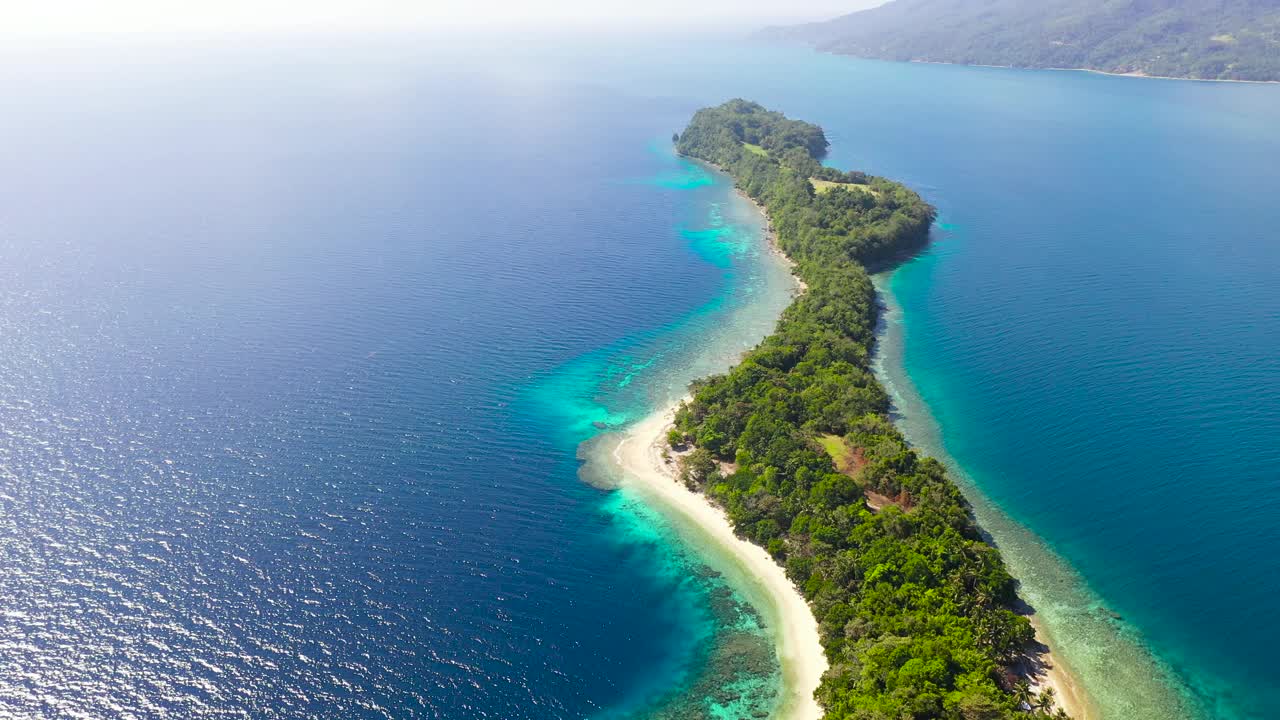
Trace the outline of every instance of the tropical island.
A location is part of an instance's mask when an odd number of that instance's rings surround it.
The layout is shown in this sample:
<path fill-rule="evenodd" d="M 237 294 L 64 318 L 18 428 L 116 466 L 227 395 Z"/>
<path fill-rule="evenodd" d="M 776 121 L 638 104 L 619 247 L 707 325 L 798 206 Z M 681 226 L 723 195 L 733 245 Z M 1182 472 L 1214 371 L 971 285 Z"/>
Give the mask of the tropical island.
<path fill-rule="evenodd" d="M 678 407 L 666 438 L 675 477 L 724 508 L 736 534 L 765 549 L 799 590 L 814 616 L 827 667 L 815 696 L 825 718 L 869 720 L 912 718 L 995 720 L 1068 717 L 1049 690 L 1036 693 L 1017 669 L 1038 655 L 1034 629 L 1017 607 L 1016 585 L 995 549 L 984 541 L 961 494 L 940 463 L 915 453 L 889 419 L 890 400 L 870 370 L 878 307 L 868 268 L 885 265 L 925 245 L 935 210 L 911 189 L 890 180 L 822 166 L 828 144 L 822 129 L 741 99 L 698 111 L 676 142 L 679 153 L 721 167 L 767 214 L 779 246 L 805 289 L 783 313 L 775 331 L 727 373 L 695 382 L 690 399 Z"/>
<path fill-rule="evenodd" d="M 1251 0 L 1020 0 L 892 0 L 880 6 L 817 23 L 768 29 L 766 37 L 804 43 L 824 51 L 876 59 L 1032 68 L 1081 69 L 1128 75 L 1217 80 L 1280 81 L 1280 8 L 1274 3 Z"/>

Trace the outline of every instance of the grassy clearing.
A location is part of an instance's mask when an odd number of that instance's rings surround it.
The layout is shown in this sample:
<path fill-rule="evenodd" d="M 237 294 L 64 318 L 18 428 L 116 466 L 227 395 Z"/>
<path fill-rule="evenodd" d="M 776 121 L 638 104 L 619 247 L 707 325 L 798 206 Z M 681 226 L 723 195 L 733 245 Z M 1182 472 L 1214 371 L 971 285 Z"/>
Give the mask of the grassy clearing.
<path fill-rule="evenodd" d="M 837 468 L 842 472 L 853 464 L 853 451 L 841 437 L 829 434 L 817 436 L 818 441 L 832 458 Z"/>
<path fill-rule="evenodd" d="M 749 152 L 764 157 L 768 157 L 769 155 L 768 151 L 758 145 L 743 142 L 743 147 Z"/>
<path fill-rule="evenodd" d="M 843 183 L 818 179 L 810 177 L 810 181 L 816 192 L 820 194 L 830 191 L 836 188 L 845 188 L 850 191 L 865 192 L 878 197 L 880 192 L 866 185 L 851 183 Z"/>
<path fill-rule="evenodd" d="M 857 472 L 865 462 L 844 439 L 836 435 L 824 434 L 816 437 L 820 444 L 832 458 L 838 471 L 857 481 Z M 910 509 L 911 500 L 908 494 L 902 494 L 896 499 L 876 492 L 860 484 L 867 505 L 873 512 L 879 512 L 892 505 L 906 511 Z"/>

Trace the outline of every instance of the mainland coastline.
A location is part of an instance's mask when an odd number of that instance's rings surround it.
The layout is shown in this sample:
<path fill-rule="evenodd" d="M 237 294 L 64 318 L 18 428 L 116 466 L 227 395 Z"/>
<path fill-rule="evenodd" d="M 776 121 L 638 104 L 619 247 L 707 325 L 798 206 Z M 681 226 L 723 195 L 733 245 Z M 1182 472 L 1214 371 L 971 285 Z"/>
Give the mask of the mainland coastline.
<path fill-rule="evenodd" d="M 1114 77 L 1148 80 L 1166 80 L 1209 83 L 1280 84 L 1280 80 L 1257 80 L 1222 78 L 1205 78 L 1153 75 L 1139 71 L 1117 72 L 1085 67 L 1042 67 L 971 63 L 924 60 L 908 60 L 904 62 L 915 64 L 986 68 L 1008 70 L 1041 71 L 1084 73 Z"/>
<path fill-rule="evenodd" d="M 746 537 L 719 499 L 697 489 L 689 481 L 687 463 L 695 444 L 672 443 L 671 433 L 681 425 L 680 413 L 686 413 L 683 424 L 688 429 L 688 409 L 692 396 L 664 408 L 629 428 L 613 449 L 613 458 L 623 477 L 623 483 L 663 509 L 694 524 L 723 551 L 727 551 L 767 596 L 765 614 L 773 617 L 775 642 L 784 677 L 776 717 L 815 720 L 825 714 L 815 697 L 830 666 L 815 609 L 778 559 L 778 548 L 771 544 L 768 549 Z M 1034 693 L 1050 687 L 1050 694 L 1040 696 L 1039 704 L 1026 707 L 1032 713 L 1038 706 L 1049 717 L 1049 711 L 1083 720 L 1096 717 L 1079 684 L 1044 646 L 1027 651 L 1017 663 L 1010 663 L 1009 669 L 1024 679 L 1023 687 Z M 808 290 L 799 272 L 795 272 L 795 261 L 778 243 L 767 208 L 752 193 L 741 190 L 741 178 L 713 159 L 686 154 L 693 159 L 705 161 L 727 172 L 739 186 L 739 192 L 765 218 L 765 238 L 772 253 L 792 270 L 798 284 L 798 296 Z M 842 192 L 879 192 L 875 189 L 839 187 L 847 180 L 861 180 L 851 173 L 832 183 Z M 1032 630 L 1029 637 L 1042 637 L 1045 633 Z M 902 508 L 910 511 L 910 499 Z M 875 512 L 876 502 L 868 501 Z"/>

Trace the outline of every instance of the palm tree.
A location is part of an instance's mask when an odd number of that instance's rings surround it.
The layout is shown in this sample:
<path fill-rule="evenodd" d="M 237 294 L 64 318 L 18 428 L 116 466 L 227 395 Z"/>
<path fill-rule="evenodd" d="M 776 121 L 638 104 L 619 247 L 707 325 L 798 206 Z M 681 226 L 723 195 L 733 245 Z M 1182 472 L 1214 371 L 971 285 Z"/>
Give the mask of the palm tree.
<path fill-rule="evenodd" d="M 1035 707 L 1046 712 L 1051 711 L 1056 703 L 1055 692 L 1053 687 L 1047 687 L 1040 692 Z"/>
<path fill-rule="evenodd" d="M 1025 680 L 1021 680 L 1015 684 L 1012 692 L 1013 698 L 1020 708 L 1033 709 L 1033 704 L 1034 696 L 1030 684 Z"/>

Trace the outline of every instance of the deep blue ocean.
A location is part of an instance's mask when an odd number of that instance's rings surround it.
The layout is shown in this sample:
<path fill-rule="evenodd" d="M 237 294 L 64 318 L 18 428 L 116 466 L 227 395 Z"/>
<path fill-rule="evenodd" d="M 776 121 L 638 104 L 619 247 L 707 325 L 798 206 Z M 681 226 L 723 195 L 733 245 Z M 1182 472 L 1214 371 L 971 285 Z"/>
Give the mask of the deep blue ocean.
<path fill-rule="evenodd" d="M 579 444 L 643 416 L 758 338 L 787 299 L 785 276 L 762 248 L 760 222 L 720 176 L 672 156 L 668 140 L 696 108 L 743 95 L 826 127 L 833 164 L 907 181 L 941 210 L 933 246 L 883 281 L 890 310 L 883 362 L 908 433 L 953 464 L 1060 652 L 1109 718 L 1280 718 L 1280 469 L 1280 163 L 1280 88 L 862 61 L 706 38 L 339 38 L 311 36 L 4 50 L 0 75 L 0 429 L 0 717 L 503 718 L 736 717 L 769 707 L 777 673 L 764 622 L 680 531 L 624 493 L 579 479 Z"/>

